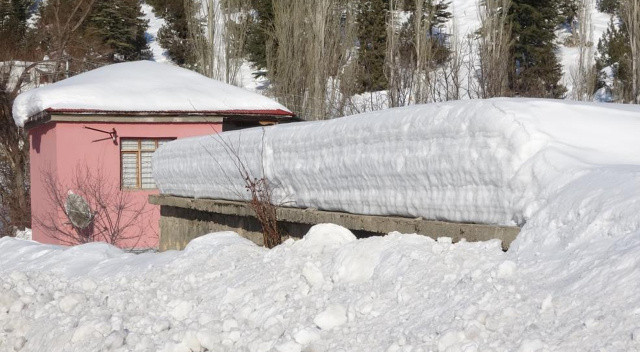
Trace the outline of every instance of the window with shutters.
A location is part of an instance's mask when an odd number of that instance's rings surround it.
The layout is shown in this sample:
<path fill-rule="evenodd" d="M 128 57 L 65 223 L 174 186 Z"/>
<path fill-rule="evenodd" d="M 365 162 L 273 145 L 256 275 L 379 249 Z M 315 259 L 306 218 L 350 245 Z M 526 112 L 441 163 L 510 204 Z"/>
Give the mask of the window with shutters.
<path fill-rule="evenodd" d="M 153 152 L 162 145 L 173 139 L 120 139 L 121 159 L 121 189 L 155 189 L 156 186 L 152 176 L 152 168 L 151 161 Z"/>

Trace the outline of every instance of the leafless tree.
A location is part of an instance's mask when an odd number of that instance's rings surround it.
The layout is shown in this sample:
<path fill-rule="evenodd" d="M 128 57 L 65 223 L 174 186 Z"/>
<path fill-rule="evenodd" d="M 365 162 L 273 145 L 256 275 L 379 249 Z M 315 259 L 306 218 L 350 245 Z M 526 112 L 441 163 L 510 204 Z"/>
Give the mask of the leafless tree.
<path fill-rule="evenodd" d="M 188 31 L 197 61 L 197 69 L 206 76 L 232 84 L 240 85 L 240 68 L 243 61 L 244 49 L 249 23 L 249 0 L 184 0 L 185 8 L 187 15 Z"/>
<path fill-rule="evenodd" d="M 388 103 L 390 107 L 395 107 L 408 105 L 411 101 L 413 93 L 415 75 L 415 58 L 416 53 L 410 50 L 404 41 L 403 32 L 405 29 L 400 17 L 403 13 L 403 2 L 396 0 L 389 0 L 389 11 L 390 15 L 387 24 L 387 41 L 385 71 L 388 83 Z"/>
<path fill-rule="evenodd" d="M 510 60 L 507 60 L 513 44 L 511 25 L 508 15 L 509 9 L 511 6 L 511 0 L 486 0 L 479 5 L 479 13 L 481 24 L 479 39 L 479 58 L 480 64 L 478 78 L 481 96 L 482 98 L 486 98 L 504 96 L 508 95 L 508 76 L 511 65 Z"/>
<path fill-rule="evenodd" d="M 351 64 L 354 58 L 355 32 L 355 12 L 352 0 L 311 0 L 307 1 L 287 0 L 273 0 L 274 24 L 270 35 L 273 43 L 277 43 L 277 50 L 272 46 L 267 52 L 267 61 L 269 77 L 273 84 L 273 95 L 304 119 L 316 120 L 329 118 L 335 111 L 342 111 L 345 103 L 342 92 L 350 93 L 350 82 L 353 72 Z M 339 88 L 340 94 L 335 94 L 335 88 Z"/>
<path fill-rule="evenodd" d="M 462 86 L 461 75 L 466 53 L 463 51 L 464 46 L 459 37 L 455 20 L 454 18 L 449 29 L 448 42 L 449 55 L 446 61 L 436 67 L 433 74 L 433 78 L 431 101 L 440 101 L 459 100 L 462 94 Z"/>
<path fill-rule="evenodd" d="M 415 76 L 413 94 L 413 102 L 417 104 L 427 103 L 432 95 L 432 90 L 434 86 L 433 81 L 434 77 L 432 73 L 434 68 L 435 48 L 435 42 L 432 36 L 431 30 L 433 25 L 431 21 L 432 15 L 423 15 L 426 10 L 424 0 L 415 0 L 415 13 L 413 17 L 413 25 L 415 58 L 416 62 L 415 69 Z"/>
<path fill-rule="evenodd" d="M 89 50 L 98 56 L 94 46 L 88 46 L 89 37 L 85 36 L 81 38 L 79 32 L 88 16 L 96 0 L 52 0 L 44 7 L 34 35 L 20 38 L 5 36 L 0 37 L 0 203 L 1 201 L 0 231 L 1 235 L 11 235 L 15 228 L 23 228 L 31 226 L 29 167 L 29 146 L 26 133 L 14 123 L 12 112 L 13 103 L 18 94 L 30 86 L 34 86 L 33 77 L 38 75 L 50 83 L 66 76 L 71 60 L 81 66 L 92 64 L 91 55 L 85 55 Z M 82 60 L 74 60 L 75 57 L 82 57 Z M 40 70 L 44 66 L 47 70 Z"/>
<path fill-rule="evenodd" d="M 630 50 L 631 48 L 631 65 L 632 101 L 636 104 L 640 104 L 640 0 L 622 0 L 622 18 L 626 25 L 626 30 L 628 31 Z"/>
<path fill-rule="evenodd" d="M 573 67 L 569 72 L 571 81 L 573 87 L 572 94 L 572 98 L 576 100 L 590 100 L 595 89 L 596 75 L 594 63 L 593 42 L 593 29 L 591 17 L 591 10 L 593 6 L 592 0 L 584 0 L 579 5 L 578 18 L 578 22 L 577 26 L 574 30 L 575 44 L 577 45 L 579 53 L 577 66 Z"/>
<path fill-rule="evenodd" d="M 151 209 L 146 202 L 137 202 L 133 197 L 132 193 L 121 190 L 118 184 L 104 174 L 101 168 L 90 168 L 86 165 L 78 165 L 69 183 L 62 183 L 54 171 L 49 168 L 44 170 L 41 176 L 45 189 L 49 212 L 35 218 L 36 225 L 49 236 L 66 245 L 74 245 L 98 241 L 105 242 L 116 246 L 134 248 L 144 236 L 158 236 L 150 232 L 150 228 L 144 221 Z M 67 197 L 70 191 L 84 198 L 89 206 L 93 215 L 91 225 L 86 228 L 77 228 L 69 219 L 66 205 Z"/>

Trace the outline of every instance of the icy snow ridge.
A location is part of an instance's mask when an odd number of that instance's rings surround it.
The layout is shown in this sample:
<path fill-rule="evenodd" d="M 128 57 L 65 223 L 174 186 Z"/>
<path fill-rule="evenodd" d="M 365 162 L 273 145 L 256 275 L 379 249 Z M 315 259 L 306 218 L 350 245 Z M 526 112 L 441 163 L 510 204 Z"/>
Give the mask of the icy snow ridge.
<path fill-rule="evenodd" d="M 17 125 L 22 126 L 29 117 L 46 109 L 76 109 L 106 111 L 148 111 L 152 112 L 175 111 L 202 111 L 257 110 L 280 110 L 285 113 L 291 113 L 286 108 L 270 98 L 208 78 L 192 71 L 174 66 L 148 61 L 137 61 L 109 65 L 75 76 L 53 84 L 37 88 L 23 93 L 16 98 L 13 107 L 13 116 Z"/>
<path fill-rule="evenodd" d="M 526 99 L 493 99 L 441 103 L 385 110 L 326 121 L 308 122 L 222 133 L 217 135 L 178 140 L 160 148 L 154 157 L 154 176 L 161 193 L 187 197 L 247 200 L 249 196 L 239 175 L 236 159 L 246 166 L 254 177 L 265 177 L 274 185 L 276 202 L 288 205 L 375 215 L 394 215 L 510 225 L 524 223 L 545 199 L 544 195 L 570 181 L 578 172 L 597 165 L 640 163 L 640 144 L 634 131 L 640 130 L 640 109 L 636 107 Z"/>

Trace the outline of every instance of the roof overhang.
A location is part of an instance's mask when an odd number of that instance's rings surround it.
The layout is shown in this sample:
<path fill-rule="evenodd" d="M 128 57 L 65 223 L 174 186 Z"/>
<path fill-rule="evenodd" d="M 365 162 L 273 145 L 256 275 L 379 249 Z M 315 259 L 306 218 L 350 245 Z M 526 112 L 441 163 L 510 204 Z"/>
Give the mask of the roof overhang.
<path fill-rule="evenodd" d="M 25 124 L 26 130 L 51 122 L 69 122 L 140 123 L 219 123 L 225 121 L 253 121 L 263 123 L 274 123 L 299 121 L 295 114 L 284 110 L 229 110 L 207 111 L 181 111 L 177 110 L 167 111 L 113 111 L 82 109 L 54 109 L 50 108 L 29 117 Z"/>

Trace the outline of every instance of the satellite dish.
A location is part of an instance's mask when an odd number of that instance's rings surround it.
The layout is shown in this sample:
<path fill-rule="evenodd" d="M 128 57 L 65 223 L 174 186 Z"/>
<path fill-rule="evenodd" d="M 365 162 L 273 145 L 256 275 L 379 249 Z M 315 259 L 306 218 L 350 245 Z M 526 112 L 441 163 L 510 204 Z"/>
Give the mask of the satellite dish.
<path fill-rule="evenodd" d="M 68 193 L 65 203 L 65 211 L 67 216 L 71 222 L 73 226 L 79 229 L 85 229 L 89 227 L 92 223 L 94 219 L 94 214 L 91 209 L 87 201 L 81 196 L 74 193 L 70 190 Z"/>

